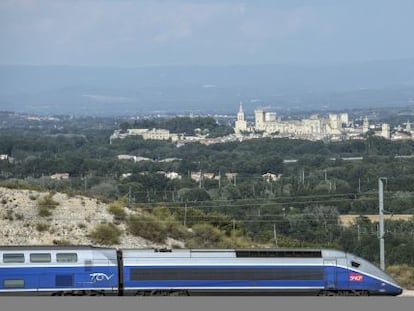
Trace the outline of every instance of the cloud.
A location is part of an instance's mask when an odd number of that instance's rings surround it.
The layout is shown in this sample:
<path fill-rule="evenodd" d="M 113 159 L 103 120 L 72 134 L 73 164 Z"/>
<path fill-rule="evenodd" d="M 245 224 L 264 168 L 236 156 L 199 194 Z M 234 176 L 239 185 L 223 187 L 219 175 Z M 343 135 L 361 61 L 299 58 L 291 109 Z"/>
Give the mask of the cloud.
<path fill-rule="evenodd" d="M 413 2 L 399 0 L 398 5 L 382 0 L 357 1 L 301 0 L 91 0 L 0 0 L 0 7 L 0 63 L 122 65 L 171 64 L 224 64 L 314 60 L 317 56 L 322 59 L 368 57 L 372 55 L 400 55 L 414 53 L 414 44 L 407 40 L 414 26 L 414 22 L 409 13 L 414 7 Z M 397 49 L 383 43 L 388 39 Z M 352 50 L 352 45 L 359 48 Z"/>
<path fill-rule="evenodd" d="M 122 96 L 109 96 L 105 95 L 89 94 L 84 94 L 80 96 L 84 97 L 89 98 L 97 102 L 105 104 L 119 104 L 132 103 L 136 101 L 136 99 Z"/>

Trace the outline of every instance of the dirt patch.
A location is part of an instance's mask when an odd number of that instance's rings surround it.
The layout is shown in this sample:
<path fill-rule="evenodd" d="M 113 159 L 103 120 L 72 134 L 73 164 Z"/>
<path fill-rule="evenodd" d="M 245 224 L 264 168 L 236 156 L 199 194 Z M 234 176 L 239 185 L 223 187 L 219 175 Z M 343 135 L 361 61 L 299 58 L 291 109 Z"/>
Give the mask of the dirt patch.
<path fill-rule="evenodd" d="M 402 294 L 399 296 L 405 296 L 409 297 L 414 296 L 414 290 L 406 290 L 404 289 Z"/>

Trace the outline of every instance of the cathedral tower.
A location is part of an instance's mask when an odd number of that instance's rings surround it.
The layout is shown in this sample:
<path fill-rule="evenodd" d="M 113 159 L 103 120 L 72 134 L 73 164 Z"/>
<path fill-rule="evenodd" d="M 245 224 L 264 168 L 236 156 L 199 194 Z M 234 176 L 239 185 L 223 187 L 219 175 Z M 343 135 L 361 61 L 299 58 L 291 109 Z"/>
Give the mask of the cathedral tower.
<path fill-rule="evenodd" d="M 247 130 L 247 123 L 245 119 L 245 115 L 243 109 L 242 103 L 240 102 L 239 112 L 237 114 L 237 119 L 235 123 L 235 132 L 236 134 L 240 134 L 242 132 L 246 132 Z"/>

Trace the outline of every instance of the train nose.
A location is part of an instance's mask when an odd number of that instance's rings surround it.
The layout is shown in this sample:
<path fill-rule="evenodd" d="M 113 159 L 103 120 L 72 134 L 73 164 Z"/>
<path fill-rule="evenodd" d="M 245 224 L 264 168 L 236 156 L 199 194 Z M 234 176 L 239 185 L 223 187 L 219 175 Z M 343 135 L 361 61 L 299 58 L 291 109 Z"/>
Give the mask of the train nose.
<path fill-rule="evenodd" d="M 390 284 L 386 290 L 390 295 L 392 295 L 397 296 L 402 294 L 403 292 L 403 288 L 402 288 L 398 286 L 394 286 Z"/>

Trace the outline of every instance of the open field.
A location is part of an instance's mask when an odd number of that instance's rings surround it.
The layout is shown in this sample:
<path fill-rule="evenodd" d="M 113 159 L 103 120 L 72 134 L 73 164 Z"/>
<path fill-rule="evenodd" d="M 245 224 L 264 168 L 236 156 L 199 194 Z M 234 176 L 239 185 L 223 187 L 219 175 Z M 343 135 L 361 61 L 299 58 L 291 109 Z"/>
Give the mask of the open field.
<path fill-rule="evenodd" d="M 394 215 L 384 215 L 384 219 L 387 220 L 409 220 L 414 216 L 411 214 L 396 214 Z M 341 215 L 339 216 L 341 223 L 345 226 L 350 226 L 355 219 L 361 215 Z M 367 217 L 373 222 L 378 222 L 378 219 L 379 215 L 377 214 L 375 215 L 362 215 L 366 217 Z"/>

